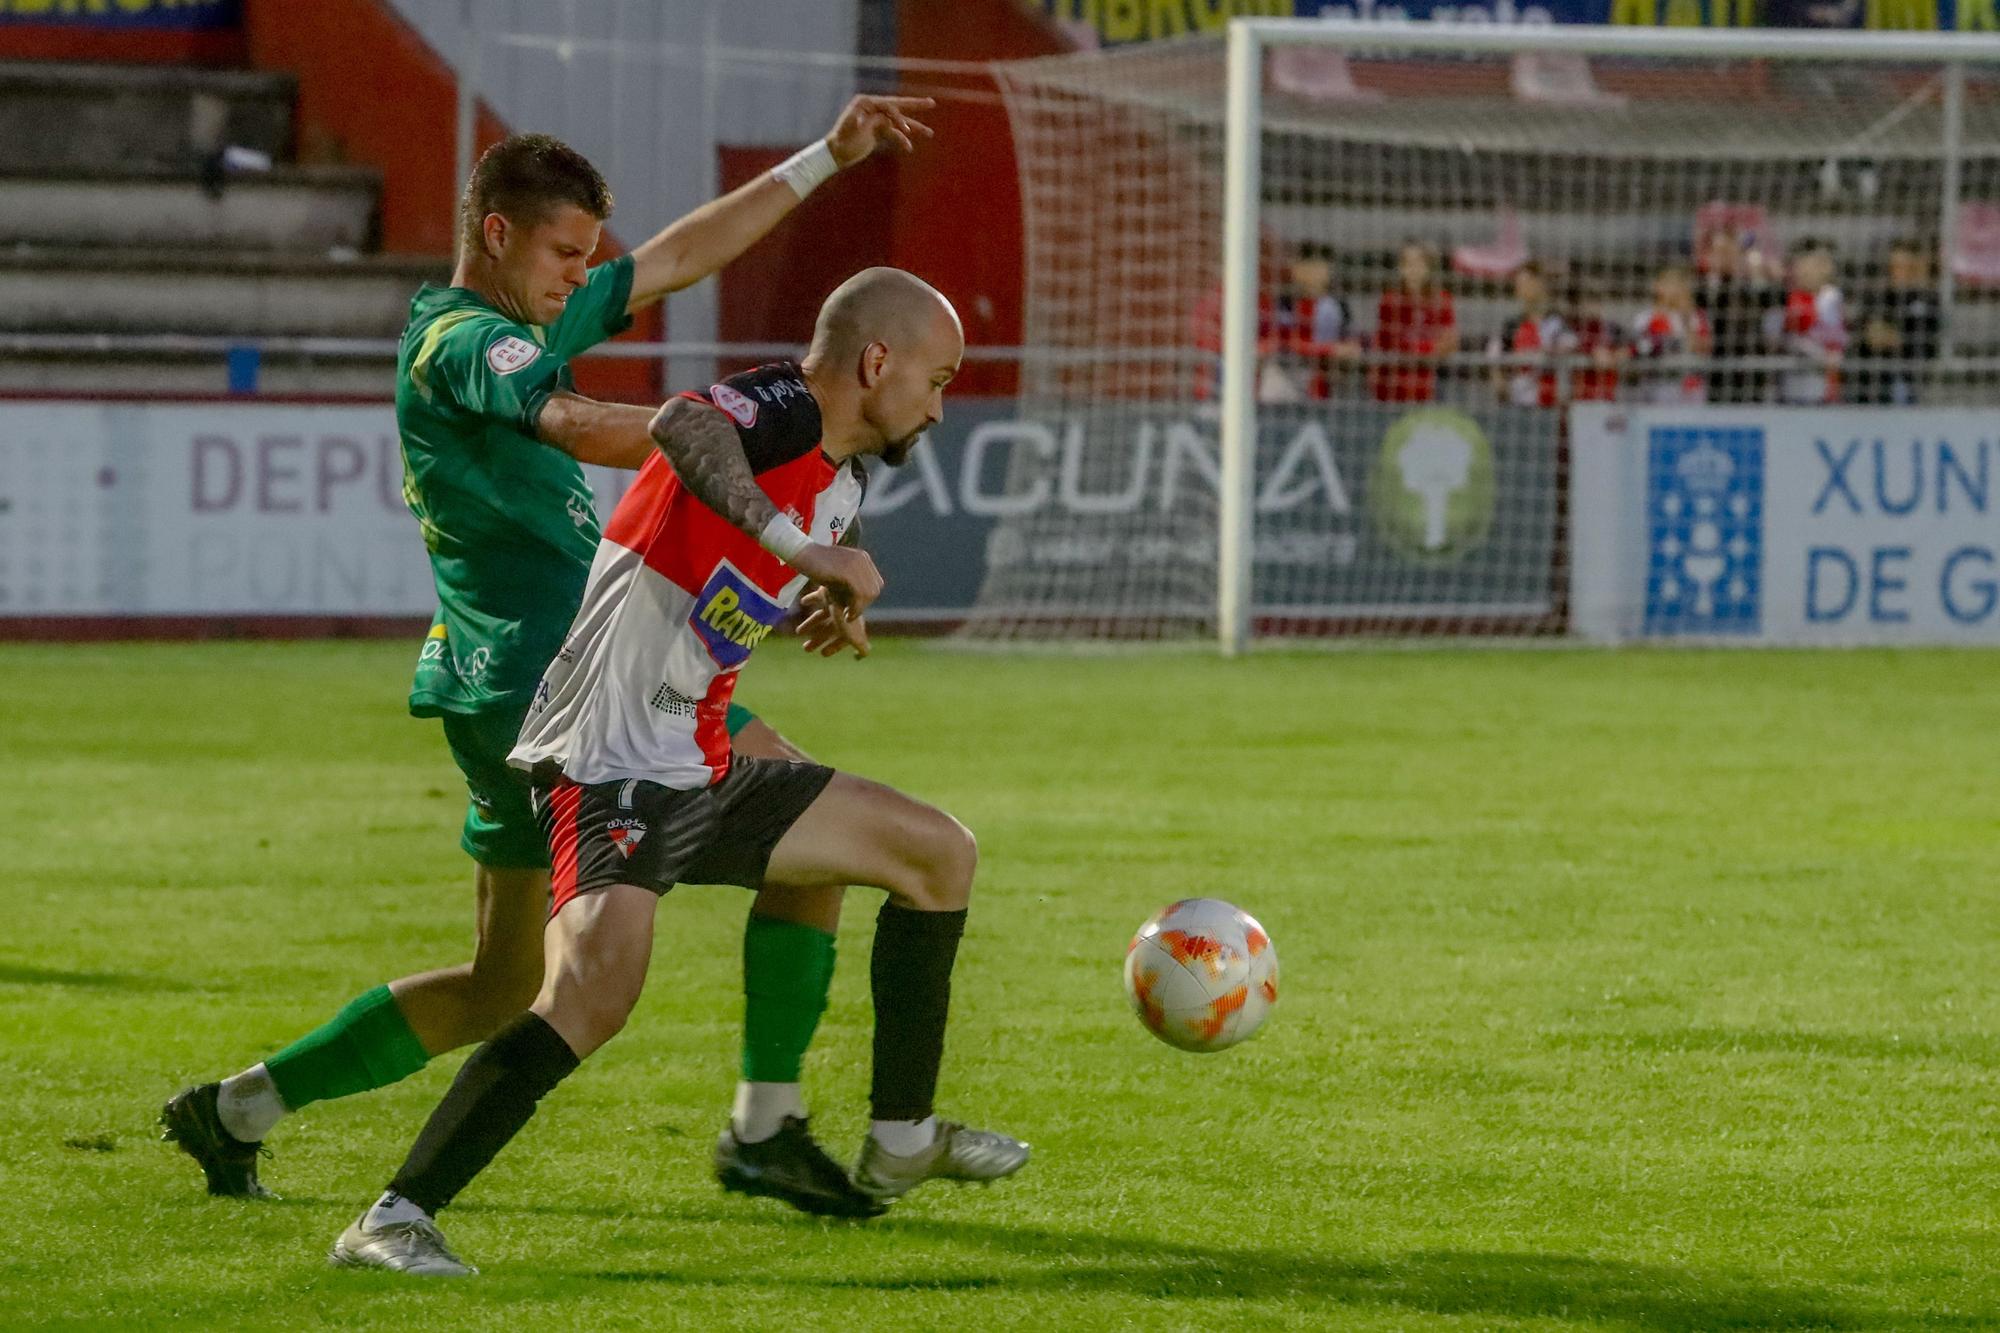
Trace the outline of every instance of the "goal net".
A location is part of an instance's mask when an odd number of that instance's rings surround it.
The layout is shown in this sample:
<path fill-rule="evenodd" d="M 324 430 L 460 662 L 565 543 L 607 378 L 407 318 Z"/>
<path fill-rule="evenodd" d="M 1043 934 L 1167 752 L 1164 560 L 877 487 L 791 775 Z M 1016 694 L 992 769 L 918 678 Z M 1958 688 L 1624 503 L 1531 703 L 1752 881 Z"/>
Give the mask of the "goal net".
<path fill-rule="evenodd" d="M 1829 59 L 1825 43 L 1710 33 L 1656 45 L 1693 54 L 1648 55 L 1643 31 L 1584 37 L 1607 50 L 1574 51 L 1530 33 L 1418 31 L 1276 23 L 1257 41 L 1257 86 L 1233 104 L 1257 166 L 1230 208 L 1225 176 L 1232 106 L 1226 41 L 1199 40 L 1011 64 L 998 71 L 1015 138 L 1026 216 L 1026 325 L 1020 420 L 978 452 L 996 501 L 983 590 L 965 633 L 983 637 L 1159 638 L 1378 635 L 1560 634 L 1565 631 L 1567 407 L 1574 402 L 1970 403 L 1990 396 L 2000 337 L 2000 255 L 2000 84 L 1930 59 Z M 1246 334 L 1225 357 L 1225 270 L 1234 236 Z M 1241 385 L 1239 452 L 1223 448 L 1231 388 Z"/>

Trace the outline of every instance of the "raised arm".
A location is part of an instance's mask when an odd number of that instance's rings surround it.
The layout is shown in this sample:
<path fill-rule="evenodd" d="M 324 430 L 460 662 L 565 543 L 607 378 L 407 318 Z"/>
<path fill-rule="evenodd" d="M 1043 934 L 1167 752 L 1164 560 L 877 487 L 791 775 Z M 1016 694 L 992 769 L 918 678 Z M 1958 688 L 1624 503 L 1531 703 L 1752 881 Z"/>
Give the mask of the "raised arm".
<path fill-rule="evenodd" d="M 759 486 L 732 418 L 713 405 L 687 398 L 670 399 L 651 420 L 651 439 L 692 495 L 809 579 L 827 588 L 831 596 L 852 615 L 858 616 L 881 593 L 882 579 L 869 555 L 857 548 L 814 542 L 780 511 Z"/>
<path fill-rule="evenodd" d="M 930 138 L 932 130 L 913 116 L 934 103 L 933 99 L 863 95 L 852 98 L 827 136 L 772 171 L 681 218 L 636 249 L 628 311 L 635 311 L 669 293 L 685 288 L 721 269 L 771 229 L 820 183 L 885 146 L 912 152 L 918 139 Z"/>

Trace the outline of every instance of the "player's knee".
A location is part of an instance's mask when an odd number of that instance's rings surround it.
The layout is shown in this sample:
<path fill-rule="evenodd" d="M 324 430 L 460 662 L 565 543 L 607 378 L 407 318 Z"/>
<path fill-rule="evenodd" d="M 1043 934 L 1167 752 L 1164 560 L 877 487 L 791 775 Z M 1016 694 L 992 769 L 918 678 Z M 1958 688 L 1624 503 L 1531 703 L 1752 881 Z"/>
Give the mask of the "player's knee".
<path fill-rule="evenodd" d="M 568 991 L 551 1001 L 546 995 L 536 1003 L 535 1008 L 564 1038 L 580 1057 L 588 1055 L 608 1042 L 622 1030 L 634 1006 L 636 996 Z"/>
<path fill-rule="evenodd" d="M 976 839 L 962 823 L 942 812 L 931 812 L 914 849 L 915 883 L 909 897 L 920 910 L 951 911 L 963 910 L 968 906 L 978 857 Z"/>

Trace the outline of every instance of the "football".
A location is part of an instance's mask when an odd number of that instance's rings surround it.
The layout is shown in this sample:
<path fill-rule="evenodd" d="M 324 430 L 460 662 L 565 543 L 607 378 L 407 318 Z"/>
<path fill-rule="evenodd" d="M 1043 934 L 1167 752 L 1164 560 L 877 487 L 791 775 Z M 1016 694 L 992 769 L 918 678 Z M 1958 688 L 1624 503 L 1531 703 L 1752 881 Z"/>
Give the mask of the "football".
<path fill-rule="evenodd" d="M 1173 902 L 1144 922 L 1128 946 L 1123 974 L 1128 998 L 1145 1027 L 1166 1043 L 1188 1051 L 1215 1052 L 1250 1038 L 1261 1027 L 1277 999 L 1278 961 L 1268 934 L 1254 918 L 1226 901 L 1196 897 Z"/>

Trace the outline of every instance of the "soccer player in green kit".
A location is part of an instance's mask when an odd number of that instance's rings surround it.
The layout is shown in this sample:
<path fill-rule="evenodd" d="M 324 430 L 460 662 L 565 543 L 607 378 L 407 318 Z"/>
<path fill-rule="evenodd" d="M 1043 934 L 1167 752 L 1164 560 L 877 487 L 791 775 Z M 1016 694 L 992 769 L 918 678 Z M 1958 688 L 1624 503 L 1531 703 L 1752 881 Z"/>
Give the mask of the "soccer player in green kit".
<path fill-rule="evenodd" d="M 561 651 L 601 536 L 581 463 L 636 469 L 653 453 L 652 407 L 599 403 L 574 393 L 568 361 L 630 325 L 632 312 L 714 273 L 763 236 L 824 179 L 887 146 L 909 151 L 931 131 L 914 116 L 929 99 L 856 96 L 828 135 L 764 176 L 682 218 L 626 256 L 586 269 L 613 201 L 602 177 L 581 154 L 544 135 L 515 136 L 487 150 L 466 186 L 453 284 L 418 292 L 399 350 L 396 405 L 405 463 L 404 496 L 420 523 L 442 606 L 420 652 L 409 704 L 413 715 L 439 718 L 471 795 L 461 843 L 475 861 L 478 935 L 473 962 L 408 976 L 360 995 L 324 1025 L 234 1077 L 184 1090 L 162 1110 L 164 1134 L 201 1164 L 210 1194 L 266 1198 L 256 1167 L 265 1134 L 288 1112 L 399 1081 L 443 1053 L 483 1040 L 527 1006 L 542 982 L 549 854 L 524 781 L 506 762 L 543 670 Z M 864 1215 L 880 1210 L 809 1137 L 797 1077 L 830 986 L 841 891 L 772 889 L 759 894 L 746 927 L 743 1080 L 715 1164 L 725 1187 L 783 1198 L 806 1211 Z M 819 544 L 785 557 L 857 614 L 880 592 L 881 579 L 869 557 L 856 547 Z M 735 708 L 728 728 L 741 753 L 800 758 L 778 733 Z"/>

